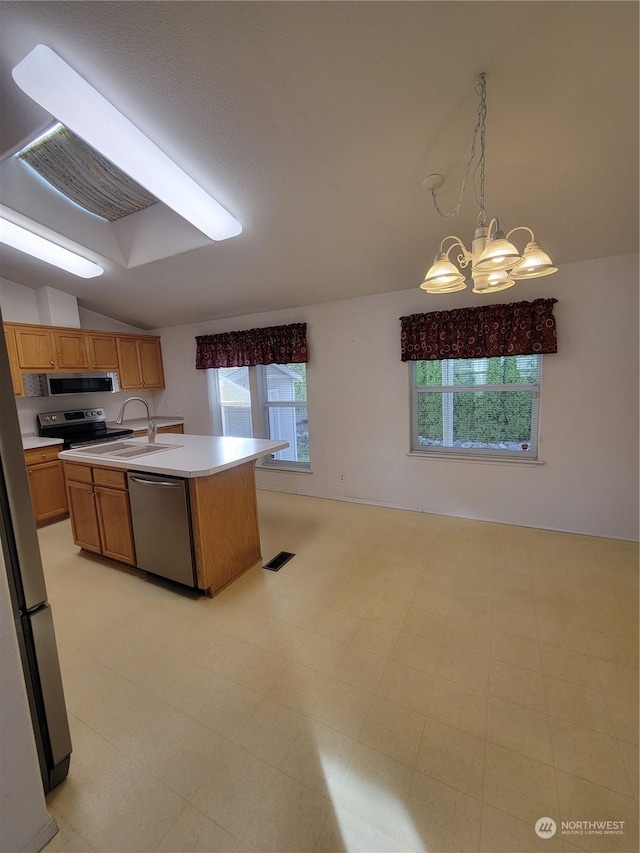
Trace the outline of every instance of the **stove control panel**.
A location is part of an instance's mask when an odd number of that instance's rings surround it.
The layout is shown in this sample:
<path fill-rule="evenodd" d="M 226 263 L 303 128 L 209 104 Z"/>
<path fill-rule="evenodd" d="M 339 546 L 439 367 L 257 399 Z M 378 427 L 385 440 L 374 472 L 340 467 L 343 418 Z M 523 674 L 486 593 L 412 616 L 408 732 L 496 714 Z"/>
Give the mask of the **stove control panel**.
<path fill-rule="evenodd" d="M 105 409 L 98 408 L 94 409 L 56 412 L 42 413 L 37 416 L 39 428 L 56 427 L 66 424 L 86 424 L 106 421 Z"/>

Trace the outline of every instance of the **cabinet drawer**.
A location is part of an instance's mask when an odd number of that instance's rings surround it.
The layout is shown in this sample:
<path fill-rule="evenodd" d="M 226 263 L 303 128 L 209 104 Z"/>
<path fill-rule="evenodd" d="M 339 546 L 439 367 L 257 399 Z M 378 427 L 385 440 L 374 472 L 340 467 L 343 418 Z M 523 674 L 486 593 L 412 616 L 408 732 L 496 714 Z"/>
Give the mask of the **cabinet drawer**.
<path fill-rule="evenodd" d="M 58 446 L 55 445 L 49 446 L 28 449 L 24 451 L 26 464 L 29 465 L 45 462 L 54 461 L 58 459 L 58 455 L 61 445 Z"/>
<path fill-rule="evenodd" d="M 92 473 L 91 466 L 78 463 L 64 461 L 64 469 L 65 479 L 85 483 L 92 483 Z"/>
<path fill-rule="evenodd" d="M 120 489 L 127 489 L 126 471 L 103 468 L 99 468 L 93 467 L 93 481 L 96 485 L 100 485 Z"/>

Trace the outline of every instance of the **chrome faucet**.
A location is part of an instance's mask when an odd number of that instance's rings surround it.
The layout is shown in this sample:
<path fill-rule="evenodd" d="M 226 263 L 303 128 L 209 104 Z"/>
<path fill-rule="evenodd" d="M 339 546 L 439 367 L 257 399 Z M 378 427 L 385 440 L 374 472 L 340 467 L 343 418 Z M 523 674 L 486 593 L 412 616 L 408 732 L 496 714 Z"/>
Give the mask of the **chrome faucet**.
<path fill-rule="evenodd" d="M 119 413 L 115 421 L 116 424 L 120 425 L 123 423 L 123 419 L 125 408 L 130 401 L 138 401 L 143 403 L 146 409 L 148 423 L 147 434 L 149 444 L 154 444 L 155 442 L 157 431 L 157 426 L 155 421 L 151 416 L 149 406 L 146 400 L 137 396 L 133 396 L 126 399 L 123 403 Z"/>

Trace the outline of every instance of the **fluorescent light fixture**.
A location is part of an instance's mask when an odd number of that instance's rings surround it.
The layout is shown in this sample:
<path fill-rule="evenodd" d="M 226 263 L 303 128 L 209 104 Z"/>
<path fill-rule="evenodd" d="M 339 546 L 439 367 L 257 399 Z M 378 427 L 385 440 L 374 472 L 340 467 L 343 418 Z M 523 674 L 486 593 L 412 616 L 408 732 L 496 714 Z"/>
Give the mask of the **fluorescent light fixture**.
<path fill-rule="evenodd" d="M 80 256 L 75 253 L 40 236 L 0 216 L 0 242 L 57 267 L 84 278 L 91 278 L 101 275 L 104 271 L 101 266 Z"/>
<path fill-rule="evenodd" d="M 241 224 L 113 106 L 50 48 L 40 44 L 15 66 L 12 73 L 16 83 L 27 95 L 119 168 L 212 240 L 222 240 L 238 235 L 242 230 Z"/>

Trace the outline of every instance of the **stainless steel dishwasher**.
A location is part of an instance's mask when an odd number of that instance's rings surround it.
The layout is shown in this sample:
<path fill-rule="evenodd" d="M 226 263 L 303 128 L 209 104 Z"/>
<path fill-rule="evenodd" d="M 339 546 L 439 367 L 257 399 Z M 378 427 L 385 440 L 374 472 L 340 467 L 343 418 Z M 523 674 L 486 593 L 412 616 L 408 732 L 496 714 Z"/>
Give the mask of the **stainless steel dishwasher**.
<path fill-rule="evenodd" d="M 146 571 L 192 587 L 196 587 L 196 579 L 187 483 L 186 479 L 133 471 L 127 473 L 137 567 Z"/>

